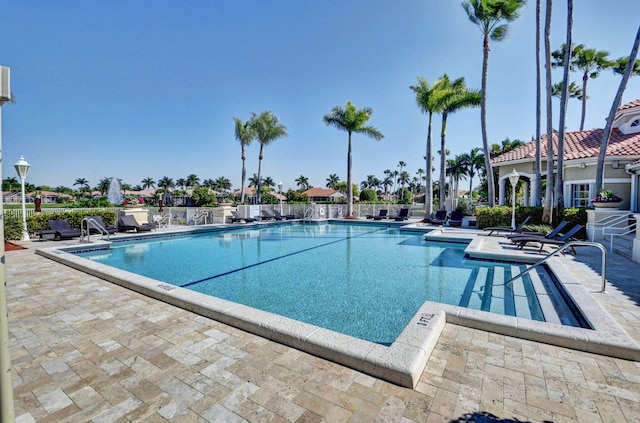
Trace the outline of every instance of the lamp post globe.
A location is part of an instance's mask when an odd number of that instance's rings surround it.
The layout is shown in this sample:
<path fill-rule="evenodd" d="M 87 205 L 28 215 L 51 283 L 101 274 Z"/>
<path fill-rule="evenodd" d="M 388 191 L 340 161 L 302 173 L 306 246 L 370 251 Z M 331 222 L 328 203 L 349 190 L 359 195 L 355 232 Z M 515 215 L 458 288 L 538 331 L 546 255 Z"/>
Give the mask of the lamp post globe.
<path fill-rule="evenodd" d="M 516 228 L 515 215 L 516 193 L 516 186 L 518 182 L 520 176 L 514 168 L 513 170 L 508 176 L 510 182 L 512 186 L 512 216 L 511 225 L 513 230 L 517 229 Z"/>
<path fill-rule="evenodd" d="M 29 238 L 26 221 L 25 186 L 25 180 L 28 174 L 31 166 L 27 162 L 22 155 L 19 160 L 14 164 L 16 171 L 21 180 L 22 207 L 23 231 L 23 240 L 29 240 Z"/>

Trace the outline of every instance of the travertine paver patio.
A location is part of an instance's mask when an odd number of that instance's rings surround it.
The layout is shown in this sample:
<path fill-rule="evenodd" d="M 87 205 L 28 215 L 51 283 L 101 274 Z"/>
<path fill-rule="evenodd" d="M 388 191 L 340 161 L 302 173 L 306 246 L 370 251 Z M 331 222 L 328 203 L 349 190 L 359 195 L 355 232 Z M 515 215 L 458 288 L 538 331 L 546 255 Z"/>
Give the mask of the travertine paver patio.
<path fill-rule="evenodd" d="M 33 248 L 45 243 L 30 242 L 27 250 L 6 253 L 10 340 L 17 422 L 85 422 L 165 421 L 186 422 L 371 422 L 376 421 L 419 422 L 468 421 L 493 414 L 495 421 L 529 421 L 640 422 L 640 364 L 447 324 L 416 389 L 402 388 L 330 362 L 163 303 L 87 275 L 34 254 Z M 640 265 L 615 255 L 608 255 L 609 294 L 594 295 L 635 340 L 640 343 Z M 580 249 L 578 256 L 565 258 L 581 281 L 595 292 L 599 287 L 599 252 Z"/>

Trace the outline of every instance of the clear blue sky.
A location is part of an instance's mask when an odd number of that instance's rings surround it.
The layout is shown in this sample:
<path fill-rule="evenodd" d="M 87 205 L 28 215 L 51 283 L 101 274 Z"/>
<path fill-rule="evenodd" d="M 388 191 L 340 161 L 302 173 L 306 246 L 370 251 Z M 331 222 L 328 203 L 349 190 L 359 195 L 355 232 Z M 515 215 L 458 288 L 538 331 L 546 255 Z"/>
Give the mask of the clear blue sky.
<path fill-rule="evenodd" d="M 295 188 L 295 178 L 304 174 L 313 186 L 324 187 L 329 173 L 346 180 L 347 134 L 325 125 L 321 117 L 349 99 L 358 107 L 370 106 L 374 111 L 370 122 L 386 136 L 380 143 L 356 134 L 354 138 L 354 181 L 358 183 L 371 173 L 382 179 L 384 169 L 397 169 L 398 161 L 405 161 L 412 176 L 423 164 L 427 117 L 421 113 L 409 88 L 420 75 L 432 82 L 446 72 L 453 78 L 465 77 L 468 87 L 481 88 L 482 39 L 478 28 L 469 22 L 459 0 L 404 0 L 396 2 L 378 0 L 130 1 L 27 1 L 3 2 L 0 18 L 0 65 L 11 67 L 11 89 L 16 101 L 3 107 L 3 177 L 16 176 L 13 164 L 22 155 L 33 165 L 27 181 L 36 185 L 71 186 L 77 178 L 86 178 L 93 187 L 103 177 L 117 177 L 134 186 L 145 177 L 182 179 L 194 172 L 201 180 L 225 176 L 239 189 L 241 169 L 240 148 L 234 137 L 233 116 L 248 120 L 252 112 L 272 110 L 288 128 L 289 136 L 266 146 L 262 174 L 283 181 L 285 188 Z M 535 0 L 529 0 L 521 18 L 512 24 L 509 40 L 492 44 L 489 67 L 488 130 L 490 141 L 498 143 L 506 137 L 528 141 L 535 133 Z M 610 52 L 613 59 L 629 54 L 638 25 L 637 0 L 583 0 L 574 2 L 574 42 Z M 481 145 L 479 108 L 455 113 L 448 118 L 447 145 L 453 156 Z M 589 81 L 586 128 L 602 128 L 620 79 L 608 70 L 597 79 Z M 565 41 L 565 3 L 555 0 L 551 48 L 556 49 Z M 257 173 L 259 144 L 254 143 L 247 150 L 248 175 Z M 578 130 L 580 104 L 571 100 L 566 130 Z M 631 80 L 622 102 L 640 97 L 640 77 Z M 434 136 L 439 136 L 440 119 L 435 120 Z M 561 79 L 560 71 L 554 71 L 554 80 Z"/>

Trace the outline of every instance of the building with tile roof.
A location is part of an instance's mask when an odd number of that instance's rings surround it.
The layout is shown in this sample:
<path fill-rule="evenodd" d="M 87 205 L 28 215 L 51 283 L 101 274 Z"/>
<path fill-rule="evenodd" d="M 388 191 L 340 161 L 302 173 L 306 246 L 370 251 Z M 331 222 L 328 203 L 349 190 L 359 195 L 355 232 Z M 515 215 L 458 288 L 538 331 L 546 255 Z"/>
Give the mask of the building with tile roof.
<path fill-rule="evenodd" d="M 620 208 L 635 211 L 640 210 L 640 98 L 619 107 L 614 119 L 613 128 L 606 153 L 604 175 L 604 188 L 615 191 L 624 200 Z M 565 207 L 587 207 L 591 205 L 590 200 L 596 196 L 595 187 L 596 168 L 603 132 L 602 128 L 582 131 L 565 133 L 563 165 L 564 184 L 563 189 Z M 525 198 L 524 205 L 534 204 L 532 196 L 535 191 L 534 167 L 536 154 L 535 140 L 491 159 L 494 171 L 498 174 L 499 188 L 499 204 L 505 204 L 505 192 L 510 185 L 508 176 L 515 168 L 524 184 Z M 543 147 L 541 154 L 541 177 L 545 178 L 548 163 L 546 151 L 547 137 L 543 135 L 541 143 Z M 553 165 L 557 167 L 557 135 L 553 135 Z"/>
<path fill-rule="evenodd" d="M 311 202 L 326 202 L 330 201 L 335 202 L 344 201 L 346 197 L 344 194 L 337 190 L 333 189 L 314 187 L 302 193 L 308 197 Z"/>

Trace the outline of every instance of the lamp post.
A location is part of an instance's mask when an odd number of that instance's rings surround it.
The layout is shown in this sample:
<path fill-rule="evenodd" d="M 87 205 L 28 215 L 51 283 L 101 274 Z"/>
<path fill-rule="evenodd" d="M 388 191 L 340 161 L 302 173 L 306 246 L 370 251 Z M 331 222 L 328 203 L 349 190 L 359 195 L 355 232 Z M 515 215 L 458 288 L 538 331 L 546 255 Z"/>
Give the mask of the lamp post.
<path fill-rule="evenodd" d="M 516 198 L 516 186 L 518 182 L 520 176 L 514 168 L 513 170 L 508 176 L 510 182 L 512 186 L 512 218 L 511 225 L 513 230 L 517 229 L 516 228 L 515 212 Z"/>
<path fill-rule="evenodd" d="M 22 155 L 19 160 L 14 165 L 17 173 L 21 180 L 22 206 L 23 232 L 22 240 L 29 240 L 29 237 L 27 228 L 26 217 L 25 194 L 25 180 L 28 174 L 31 166 L 27 162 Z"/>
<path fill-rule="evenodd" d="M 282 181 L 279 181 L 277 184 L 279 190 L 280 198 L 280 213 L 283 214 L 282 197 L 282 191 L 283 185 Z"/>

